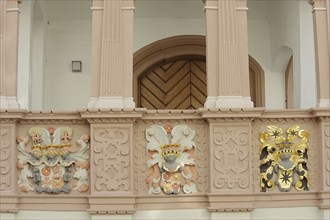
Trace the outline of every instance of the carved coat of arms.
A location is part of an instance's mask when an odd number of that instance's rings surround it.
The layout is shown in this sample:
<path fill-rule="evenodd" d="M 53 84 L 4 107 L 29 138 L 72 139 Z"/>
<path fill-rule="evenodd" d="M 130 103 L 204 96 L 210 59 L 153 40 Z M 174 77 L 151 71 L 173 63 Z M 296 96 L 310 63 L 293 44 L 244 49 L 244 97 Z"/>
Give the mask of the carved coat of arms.
<path fill-rule="evenodd" d="M 306 130 L 302 130 L 297 124 L 288 128 L 286 132 L 286 137 L 283 136 L 283 132 L 281 128 L 274 126 L 268 126 L 268 132 L 260 132 L 260 140 L 261 144 L 260 149 L 260 158 L 261 162 L 260 169 L 260 179 L 261 191 L 265 193 L 267 189 L 273 189 L 274 185 L 273 177 L 276 173 L 275 181 L 275 185 L 277 185 L 282 192 L 286 192 L 290 191 L 293 185 L 299 191 L 303 190 L 308 191 L 309 189 L 308 180 L 309 180 L 307 163 L 308 157 L 307 153 L 308 149 L 307 145 L 309 134 Z"/>
<path fill-rule="evenodd" d="M 18 167 L 20 171 L 19 179 L 18 183 L 21 191 L 26 192 L 31 191 L 53 193 L 59 193 L 61 192 L 70 193 L 72 185 L 76 191 L 85 192 L 89 189 L 88 171 L 89 165 L 88 159 L 89 139 L 89 135 L 82 135 L 80 139 L 77 142 L 77 146 L 74 150 L 70 141 L 72 138 L 72 129 L 68 127 L 60 127 L 56 129 L 52 128 L 48 129 L 40 127 L 31 127 L 28 131 L 29 137 L 20 136 L 17 138 L 19 155 L 18 156 Z M 75 184 L 73 185 L 69 183 L 74 179 Z M 31 138 L 32 144 L 28 144 Z"/>
<path fill-rule="evenodd" d="M 177 194 L 183 191 L 183 193 L 196 193 L 196 171 L 194 158 L 196 149 L 195 143 L 192 141 L 195 135 L 195 131 L 185 125 L 178 125 L 173 128 L 169 123 L 163 127 L 158 125 L 154 125 L 146 129 L 146 138 L 149 142 L 146 147 L 148 154 L 148 159 L 147 163 L 148 169 L 148 177 L 147 182 L 149 186 L 149 193 L 160 194 L 162 191 L 166 194 Z"/>

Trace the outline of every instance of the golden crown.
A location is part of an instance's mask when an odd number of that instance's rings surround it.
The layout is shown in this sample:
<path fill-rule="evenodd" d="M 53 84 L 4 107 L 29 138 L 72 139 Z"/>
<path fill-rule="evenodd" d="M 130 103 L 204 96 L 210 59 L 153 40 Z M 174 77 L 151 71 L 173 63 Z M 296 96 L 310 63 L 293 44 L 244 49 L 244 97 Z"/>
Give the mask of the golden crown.
<path fill-rule="evenodd" d="M 294 143 L 288 141 L 284 141 L 280 143 L 275 144 L 280 148 L 291 148 L 292 147 Z"/>
<path fill-rule="evenodd" d="M 166 145 L 162 145 L 161 148 L 162 151 L 161 156 L 164 157 L 168 155 L 172 155 L 179 156 L 181 151 L 180 146 L 180 144 L 164 144 Z"/>
<path fill-rule="evenodd" d="M 292 152 L 291 147 L 292 147 L 294 143 L 290 142 L 286 140 L 287 141 L 283 141 L 283 142 L 277 144 L 277 146 L 278 146 L 280 150 L 277 152 L 279 155 L 288 154 L 292 154 L 293 150 Z"/>

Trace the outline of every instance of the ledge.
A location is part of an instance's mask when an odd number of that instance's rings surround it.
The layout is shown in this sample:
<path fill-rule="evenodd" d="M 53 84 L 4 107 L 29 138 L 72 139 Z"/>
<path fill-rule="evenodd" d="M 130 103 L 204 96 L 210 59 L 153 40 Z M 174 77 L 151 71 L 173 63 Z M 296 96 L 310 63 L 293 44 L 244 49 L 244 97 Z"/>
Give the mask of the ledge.
<path fill-rule="evenodd" d="M 140 108 L 134 108 L 126 109 L 118 108 L 100 109 L 96 109 L 92 108 L 94 109 L 90 109 L 80 110 L 79 112 L 82 118 L 86 119 L 91 123 L 101 123 L 108 122 L 103 120 L 102 119 L 107 119 L 111 120 L 115 119 L 136 119 L 141 118 L 146 109 Z M 101 119 L 101 120 L 96 120 L 95 122 L 95 119 Z"/>
<path fill-rule="evenodd" d="M 9 109 L 11 110 L 0 109 L 0 120 L 14 120 L 21 119 L 23 116 L 25 112 L 25 110 L 19 109 Z"/>
<path fill-rule="evenodd" d="M 136 212 L 135 205 L 135 197 L 133 196 L 100 196 L 102 197 L 96 196 L 89 196 L 89 203 L 90 207 L 87 211 L 92 214 L 133 214 Z"/>
<path fill-rule="evenodd" d="M 153 210 L 166 209 L 164 210 L 171 209 L 203 209 L 207 208 L 208 203 L 207 196 L 204 194 L 190 194 L 188 195 L 154 195 L 138 196 L 136 199 L 136 206 L 138 210 Z"/>
<path fill-rule="evenodd" d="M 19 202 L 18 198 L 17 196 L 13 196 L 7 195 L 9 196 L 4 195 L 0 195 L 0 212 L 12 213 L 16 213 L 20 210 L 18 206 Z"/>
<path fill-rule="evenodd" d="M 46 195 L 24 196 L 20 196 L 19 199 L 19 205 L 20 209 L 24 210 L 28 210 L 57 211 L 67 211 L 71 210 L 80 211 L 86 210 L 89 206 L 88 204 L 88 200 L 86 196 L 79 196 L 67 195 L 60 194 L 62 195 Z"/>

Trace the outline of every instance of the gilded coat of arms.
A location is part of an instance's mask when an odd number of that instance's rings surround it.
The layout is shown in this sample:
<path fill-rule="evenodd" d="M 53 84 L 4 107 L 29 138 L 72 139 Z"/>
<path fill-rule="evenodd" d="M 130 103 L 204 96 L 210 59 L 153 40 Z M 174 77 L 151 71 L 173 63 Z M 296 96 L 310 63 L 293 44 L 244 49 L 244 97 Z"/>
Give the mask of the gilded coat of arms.
<path fill-rule="evenodd" d="M 268 126 L 268 132 L 260 132 L 260 140 L 261 144 L 260 149 L 260 159 L 261 163 L 260 168 L 260 181 L 261 191 L 265 192 L 269 189 L 274 189 L 274 183 L 278 186 L 280 191 L 285 192 L 289 192 L 293 186 L 298 191 L 304 190 L 309 191 L 308 179 L 309 180 L 307 163 L 308 157 L 308 147 L 307 145 L 309 134 L 306 130 L 301 130 L 299 125 L 293 125 L 287 129 L 285 138 L 281 128 L 274 126 Z"/>

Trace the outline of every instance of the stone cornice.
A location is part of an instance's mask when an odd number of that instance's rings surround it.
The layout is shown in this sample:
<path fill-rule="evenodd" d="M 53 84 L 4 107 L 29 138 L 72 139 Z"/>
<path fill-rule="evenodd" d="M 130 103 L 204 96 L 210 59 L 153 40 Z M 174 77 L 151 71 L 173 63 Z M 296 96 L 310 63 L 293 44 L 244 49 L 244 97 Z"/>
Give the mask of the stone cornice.
<path fill-rule="evenodd" d="M 169 119 L 173 120 L 180 119 L 223 119 L 227 118 L 239 120 L 243 119 L 258 119 L 256 118 L 265 119 L 290 119 L 294 118 L 307 119 L 315 118 L 328 119 L 330 118 L 330 108 L 314 108 L 303 110 L 290 109 L 272 110 L 267 110 L 264 108 L 213 108 L 215 109 L 202 108 L 195 110 L 177 110 L 173 109 L 165 110 L 148 110 L 144 108 L 131 108 L 129 109 L 114 108 L 110 109 L 82 109 L 76 112 L 74 111 L 28 111 L 20 109 L 0 110 L 0 121 L 19 120 L 33 121 L 43 123 L 47 121 L 70 121 L 74 122 L 95 119 L 118 119 L 143 119 L 147 120 L 152 119 Z"/>
<path fill-rule="evenodd" d="M 159 119 L 157 120 L 166 119 L 176 120 L 179 119 L 202 119 L 202 118 L 198 110 L 181 110 L 168 109 L 164 110 L 149 110 L 145 111 L 145 112 L 142 119 L 148 120 L 153 119 Z"/>
<path fill-rule="evenodd" d="M 251 120 L 255 118 L 261 117 L 262 113 L 266 110 L 263 108 L 216 108 L 212 109 L 202 108 L 199 111 L 203 118 L 204 118 L 211 122 L 216 121 L 228 121 L 247 120 Z"/>
<path fill-rule="evenodd" d="M 311 114 L 315 117 L 325 117 L 329 118 L 330 116 L 330 109 L 328 108 L 314 108 L 316 109 L 312 109 Z"/>
<path fill-rule="evenodd" d="M 93 124 L 104 123 L 118 123 L 133 122 L 137 119 L 142 118 L 143 112 L 147 109 L 141 108 L 128 108 L 124 109 L 120 108 L 106 108 L 102 109 L 90 108 L 89 109 L 79 110 L 80 114 L 82 118 L 86 119 L 89 123 Z"/>
<path fill-rule="evenodd" d="M 8 110 L 2 109 L 0 111 L 0 121 L 17 121 L 19 119 L 23 118 L 25 111 L 26 110 L 18 109 L 12 109 Z"/>

